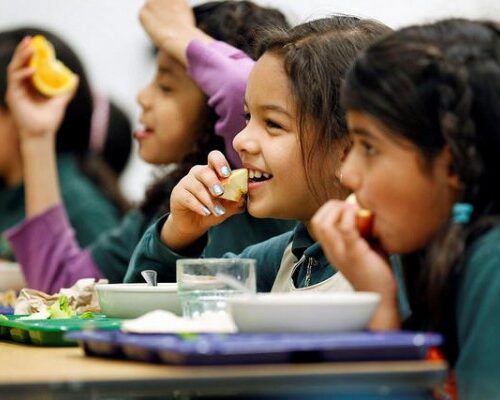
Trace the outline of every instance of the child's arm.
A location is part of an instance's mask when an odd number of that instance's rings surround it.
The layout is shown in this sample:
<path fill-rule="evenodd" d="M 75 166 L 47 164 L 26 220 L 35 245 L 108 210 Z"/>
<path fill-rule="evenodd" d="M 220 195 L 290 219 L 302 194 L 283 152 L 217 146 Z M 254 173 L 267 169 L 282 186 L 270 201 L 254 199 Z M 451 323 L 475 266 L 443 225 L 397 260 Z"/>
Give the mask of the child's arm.
<path fill-rule="evenodd" d="M 30 78 L 35 70 L 27 65 L 33 52 L 31 45 L 31 38 L 25 38 L 18 46 L 8 67 L 8 86 L 6 96 L 6 100 L 19 133 L 21 152 L 22 153 L 26 203 L 26 213 L 28 217 L 38 214 L 59 203 L 61 199 L 58 183 L 55 149 L 55 139 L 57 130 L 63 118 L 67 106 L 74 94 L 76 89 L 71 93 L 50 98 L 45 97 L 36 92 L 31 85 Z"/>
<path fill-rule="evenodd" d="M 356 291 L 372 291 L 381 294 L 381 302 L 370 324 L 370 329 L 381 330 L 399 329 L 400 325 L 397 295 L 397 284 L 386 256 L 373 249 L 365 239 L 361 237 L 356 227 L 356 216 L 357 206 L 340 201 L 330 200 L 319 209 L 311 221 L 311 225 L 315 238 L 320 242 L 325 253 L 331 264 L 336 266 L 350 282 Z"/>
<path fill-rule="evenodd" d="M 186 67 L 188 62 L 186 52 L 187 47 L 192 40 L 197 39 L 207 43 L 213 42 L 212 38 L 196 27 L 195 20 L 192 9 L 186 0 L 147 0 L 140 11 L 139 15 L 142 26 L 155 45 L 175 58 Z"/>
<path fill-rule="evenodd" d="M 208 165 L 196 165 L 190 171 L 173 189 L 170 200 L 170 214 L 161 230 L 161 236 L 162 242 L 174 251 L 179 251 L 189 246 L 206 233 L 210 227 L 221 223 L 230 216 L 243 211 L 244 198 L 240 203 L 225 200 L 220 198 L 223 193 L 221 179 L 228 176 L 230 172 L 229 165 L 223 154 L 218 151 L 211 151 L 208 158 Z"/>
<path fill-rule="evenodd" d="M 141 10 L 140 16 L 143 27 L 157 47 L 174 57 L 186 67 L 188 73 L 200 88 L 209 98 L 208 103 L 215 111 L 219 117 L 215 126 L 215 133 L 223 138 L 225 142 L 225 154 L 232 166 L 240 166 L 241 162 L 238 155 L 232 147 L 232 141 L 236 133 L 245 127 L 245 121 L 243 117 L 243 102 L 247 79 L 255 62 L 243 52 L 223 42 L 216 41 L 195 26 L 193 12 L 185 0 L 152 0 L 147 2 Z"/>

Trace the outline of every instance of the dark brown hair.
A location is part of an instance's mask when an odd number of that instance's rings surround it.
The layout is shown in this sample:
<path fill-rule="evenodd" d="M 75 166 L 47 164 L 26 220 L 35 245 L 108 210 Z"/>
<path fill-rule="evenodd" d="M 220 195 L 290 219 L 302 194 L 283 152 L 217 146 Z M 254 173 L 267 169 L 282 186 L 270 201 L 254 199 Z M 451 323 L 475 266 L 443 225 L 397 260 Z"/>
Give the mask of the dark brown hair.
<path fill-rule="evenodd" d="M 284 15 L 276 9 L 259 6 L 249 1 L 213 1 L 193 7 L 197 27 L 215 39 L 223 41 L 238 48 L 254 58 L 255 50 L 262 29 L 273 27 L 287 28 L 288 24 Z M 216 150 L 224 151 L 224 142 L 222 138 L 215 135 L 214 129 L 217 117 L 213 109 L 210 109 L 202 124 L 201 133 L 191 152 L 178 163 L 173 171 L 163 176 L 159 173 L 155 181 L 147 191 L 145 199 L 140 207 L 143 213 L 150 217 L 156 214 L 162 214 L 169 211 L 170 193 L 175 186 L 189 171 L 195 164 L 206 164 L 209 151 Z"/>
<path fill-rule="evenodd" d="M 427 248 L 403 257 L 405 280 L 412 313 L 405 326 L 414 329 L 431 329 L 443 332 L 446 337 L 446 352 L 449 360 L 453 363 L 457 354 L 455 318 L 456 285 L 465 249 L 470 242 L 498 221 L 497 217 L 500 212 L 500 134 L 500 28 L 494 23 L 452 19 L 428 25 L 410 27 L 396 32 L 372 46 L 360 55 L 347 77 L 343 93 L 343 104 L 348 109 L 361 110 L 370 114 L 387 126 L 395 138 L 402 137 L 414 145 L 426 165 L 430 165 L 436 156 L 447 146 L 451 151 L 454 170 L 459 177 L 462 185 L 459 201 L 473 204 L 474 210 L 470 224 L 445 223 Z"/>
<path fill-rule="evenodd" d="M 316 20 L 299 25 L 287 31 L 276 29 L 267 33 L 261 44 L 260 53 L 267 52 L 278 55 L 282 59 L 298 114 L 300 140 L 303 160 L 309 187 L 320 205 L 333 194 L 338 198 L 346 197 L 347 191 L 341 184 L 336 176 L 336 171 L 345 152 L 351 143 L 347 133 L 344 110 L 340 104 L 340 88 L 346 71 L 360 50 L 366 47 L 376 39 L 392 30 L 386 26 L 376 21 L 343 15 L 335 15 L 330 17 Z M 318 176 L 325 184 L 318 187 L 312 184 L 310 176 Z"/>

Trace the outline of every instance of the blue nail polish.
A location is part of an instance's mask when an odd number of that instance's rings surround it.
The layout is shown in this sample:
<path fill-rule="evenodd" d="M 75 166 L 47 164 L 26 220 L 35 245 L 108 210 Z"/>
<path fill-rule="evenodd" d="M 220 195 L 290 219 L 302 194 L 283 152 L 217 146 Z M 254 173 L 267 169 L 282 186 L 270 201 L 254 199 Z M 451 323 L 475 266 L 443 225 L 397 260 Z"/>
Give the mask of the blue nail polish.
<path fill-rule="evenodd" d="M 220 216 L 225 214 L 225 210 L 223 206 L 218 205 L 214 207 L 214 210 L 216 214 Z"/>
<path fill-rule="evenodd" d="M 221 166 L 220 172 L 222 176 L 227 177 L 230 175 L 230 170 L 227 166 L 223 166 L 222 168 Z"/>
<path fill-rule="evenodd" d="M 214 184 L 213 187 L 213 191 L 216 195 L 220 195 L 223 194 L 224 191 L 221 185 L 218 184 Z"/>
<path fill-rule="evenodd" d="M 203 207 L 202 212 L 207 216 L 211 214 L 211 212 L 207 207 Z"/>

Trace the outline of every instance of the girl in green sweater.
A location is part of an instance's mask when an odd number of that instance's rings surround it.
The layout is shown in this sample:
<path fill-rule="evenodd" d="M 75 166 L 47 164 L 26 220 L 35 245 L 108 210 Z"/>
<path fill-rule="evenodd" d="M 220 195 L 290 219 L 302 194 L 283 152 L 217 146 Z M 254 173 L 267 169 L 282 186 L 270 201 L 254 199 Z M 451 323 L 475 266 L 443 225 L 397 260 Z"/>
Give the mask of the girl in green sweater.
<path fill-rule="evenodd" d="M 445 335 L 445 356 L 456 372 L 460 399 L 497 399 L 500 392 L 498 369 L 500 362 L 500 195 L 500 31 L 499 25 L 461 20 L 447 20 L 431 25 L 410 27 L 396 32 L 370 47 L 359 56 L 347 77 L 343 93 L 349 129 L 354 138 L 354 144 L 341 169 L 344 184 L 356 193 L 360 206 L 371 209 L 375 217 L 371 241 L 364 240 L 355 229 L 356 206 L 333 200 L 323 206 L 313 219 L 313 229 L 329 258 L 357 290 L 379 292 L 383 299 L 370 326 L 376 329 L 393 329 L 404 328 L 439 331 Z M 397 280 L 390 268 L 386 254 L 401 254 L 406 289 L 412 312 L 408 319 L 400 322 L 397 306 Z"/>

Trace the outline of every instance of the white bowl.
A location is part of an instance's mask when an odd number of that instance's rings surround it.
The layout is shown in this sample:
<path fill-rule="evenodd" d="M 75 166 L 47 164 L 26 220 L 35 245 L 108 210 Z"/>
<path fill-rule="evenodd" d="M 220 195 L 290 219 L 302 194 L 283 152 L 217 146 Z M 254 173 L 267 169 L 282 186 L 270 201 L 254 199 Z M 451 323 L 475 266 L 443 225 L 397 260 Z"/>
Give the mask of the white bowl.
<path fill-rule="evenodd" d="M 4 261 L 0 261 L 0 291 L 5 291 L 11 289 L 18 291 L 27 286 L 21 269 L 18 263 Z"/>
<path fill-rule="evenodd" d="M 149 286 L 145 283 L 132 284 L 97 284 L 96 288 L 100 306 L 103 313 L 108 317 L 121 318 L 136 318 L 148 312 L 159 309 L 169 311 L 179 315 L 181 314 L 181 307 L 179 298 L 177 292 L 177 283 L 159 283 L 158 286 Z"/>
<path fill-rule="evenodd" d="M 330 332 L 362 330 L 366 328 L 380 300 L 380 294 L 368 292 L 343 292 L 341 293 L 259 293 L 254 296 L 248 295 L 240 295 L 229 298 L 228 302 L 230 311 L 240 332 Z"/>

